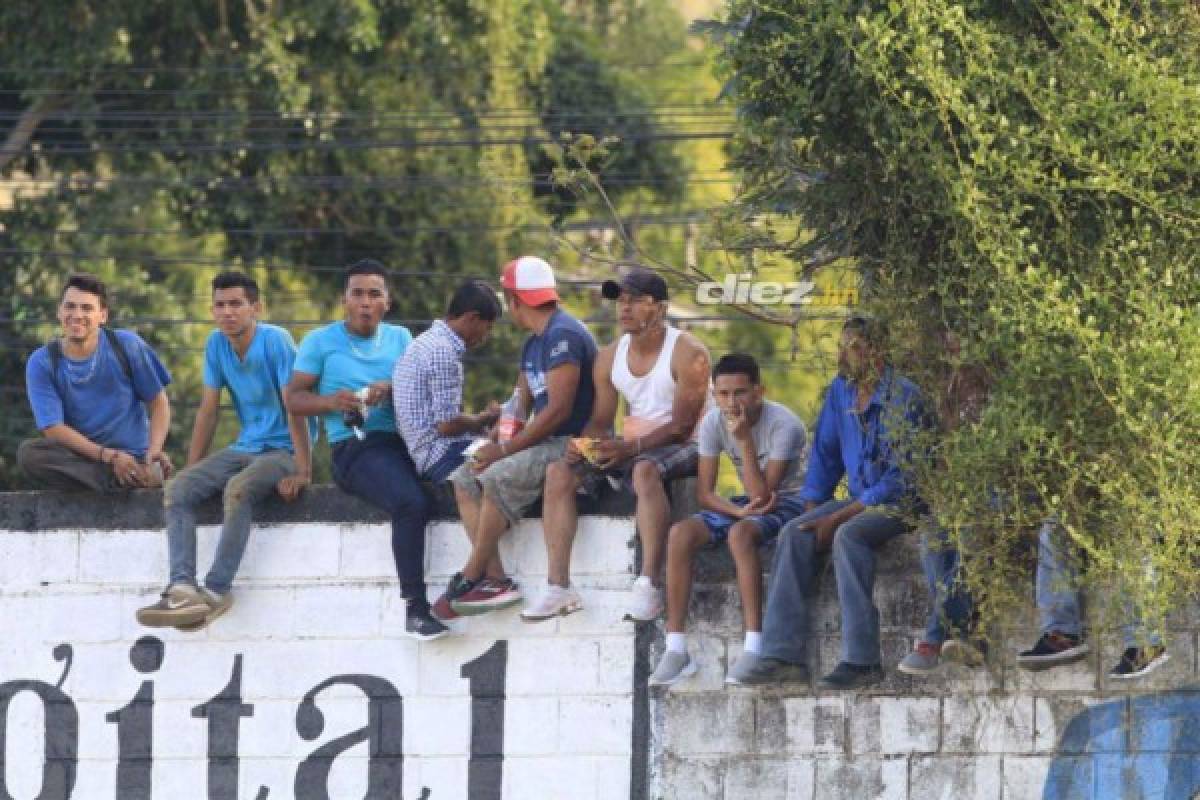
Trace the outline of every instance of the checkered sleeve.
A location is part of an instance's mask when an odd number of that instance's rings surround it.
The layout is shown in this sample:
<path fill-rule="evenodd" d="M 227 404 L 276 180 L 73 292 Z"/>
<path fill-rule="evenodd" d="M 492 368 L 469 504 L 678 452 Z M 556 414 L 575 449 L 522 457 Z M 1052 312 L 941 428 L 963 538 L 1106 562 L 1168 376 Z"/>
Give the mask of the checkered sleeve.
<path fill-rule="evenodd" d="M 463 379 L 462 364 L 450 346 L 441 346 L 431 350 L 428 364 L 429 408 L 427 412 L 433 425 L 459 415 L 462 411 L 462 399 Z"/>

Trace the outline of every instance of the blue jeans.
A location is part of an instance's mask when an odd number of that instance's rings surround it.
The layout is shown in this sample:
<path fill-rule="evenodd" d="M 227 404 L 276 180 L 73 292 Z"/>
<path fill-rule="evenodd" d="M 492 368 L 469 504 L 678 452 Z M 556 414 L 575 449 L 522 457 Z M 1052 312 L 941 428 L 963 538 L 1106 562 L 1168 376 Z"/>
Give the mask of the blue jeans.
<path fill-rule="evenodd" d="M 907 530 L 908 526 L 899 516 L 867 510 L 846 521 L 834 532 L 833 557 L 842 623 L 842 661 L 860 665 L 880 664 L 879 615 L 873 601 L 876 549 Z M 813 583 L 816 549 L 815 534 L 797 529 L 805 523 L 832 513 L 847 505 L 852 501 L 832 501 L 819 506 L 788 523 L 780 533 L 768 588 L 763 627 L 762 656 L 789 662 L 803 663 L 808 630 L 807 600 Z"/>
<path fill-rule="evenodd" d="M 1051 518 L 1044 521 L 1039 532 L 1036 580 L 1036 600 L 1042 633 L 1054 631 L 1077 636 L 1083 635 L 1083 617 L 1080 593 L 1081 555 L 1057 521 Z M 1140 620 L 1136 619 L 1134 609 L 1128 607 L 1127 616 L 1128 622 L 1121 628 L 1125 648 L 1140 646 L 1140 642 L 1155 646 L 1162 644 L 1159 632 L 1145 632 Z"/>
<path fill-rule="evenodd" d="M 932 518 L 926 518 L 921 525 L 921 560 L 931 607 L 923 640 L 932 644 L 940 644 L 951 638 L 962 637 L 968 633 L 973 611 L 973 603 L 962 576 L 960 555 L 958 550 L 952 546 L 947 532 L 935 523 Z"/>
<path fill-rule="evenodd" d="M 223 494 L 224 517 L 216 554 L 204 584 L 212 591 L 221 594 L 229 592 L 245 551 L 251 528 L 252 505 L 274 493 L 276 484 L 295 470 L 294 457 L 287 450 L 275 450 L 253 455 L 225 448 L 184 469 L 166 485 L 163 495 L 169 554 L 170 583 L 196 583 L 196 505 L 219 493 Z"/>
<path fill-rule="evenodd" d="M 415 467 L 400 436 L 390 432 L 370 432 L 364 440 L 348 439 L 334 445 L 332 455 L 333 477 L 338 487 L 391 515 L 393 556 L 403 596 L 418 603 L 427 603 L 424 577 L 425 529 L 432 507 L 419 481 Z"/>

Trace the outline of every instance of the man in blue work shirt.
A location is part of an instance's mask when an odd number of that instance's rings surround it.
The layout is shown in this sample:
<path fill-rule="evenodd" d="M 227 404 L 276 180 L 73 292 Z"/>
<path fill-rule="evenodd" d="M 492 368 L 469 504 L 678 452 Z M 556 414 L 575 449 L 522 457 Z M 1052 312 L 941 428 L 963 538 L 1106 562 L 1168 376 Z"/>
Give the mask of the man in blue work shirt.
<path fill-rule="evenodd" d="M 105 328 L 109 315 L 107 287 L 97 276 L 79 272 L 68 277 L 57 313 L 62 327 L 62 337 L 35 351 L 28 360 L 26 371 L 27 394 L 41 438 L 26 440 L 18 448 L 17 461 L 24 473 L 37 484 L 56 489 L 108 492 L 123 489 L 159 487 L 172 468 L 163 449 L 170 423 L 170 408 L 165 388 L 172 378 L 155 353 L 134 331 Z"/>
<path fill-rule="evenodd" d="M 212 315 L 218 328 L 210 333 L 205 348 L 201 402 L 193 427 L 186 468 L 164 488 L 164 500 L 169 556 L 169 582 L 159 601 L 136 612 L 139 623 L 152 627 L 174 627 L 186 631 L 200 630 L 230 608 L 233 600 L 231 588 L 250 536 L 252 506 L 276 491 L 287 501 L 294 500 L 311 481 L 311 434 L 305 420 L 287 414 L 281 393 L 290 378 L 297 347 L 286 329 L 257 320 L 262 310 L 257 282 L 245 273 L 224 272 L 212 280 Z M 202 589 L 196 582 L 196 506 L 220 492 L 224 498 L 224 520 L 214 559 Z M 231 446 L 208 455 L 217 423 L 221 390 L 227 388 L 240 424 L 239 436 Z"/>
<path fill-rule="evenodd" d="M 908 482 L 906 462 L 912 454 L 909 434 L 928 429 L 932 423 L 917 387 L 885 363 L 882 328 L 877 322 L 857 317 L 844 323 L 838 354 L 839 375 L 830 385 L 817 423 L 801 498 L 809 511 L 786 525 L 780 535 L 768 589 L 761 656 L 739 672 L 737 683 L 751 684 L 808 679 L 804 653 L 807 635 L 806 595 L 814 576 L 815 552 L 832 548 L 841 614 L 842 650 L 840 662 L 820 683 L 826 689 L 854 689 L 882 680 L 878 612 L 873 600 L 876 549 L 911 528 L 911 518 L 925 511 Z M 936 590 L 927 639 L 942 641 L 947 627 L 961 631 L 969 614 L 969 604 L 963 591 Z M 929 560 L 925 569 L 939 571 L 932 582 L 939 587 L 957 587 L 957 560 Z M 833 492 L 844 475 L 847 479 L 849 499 L 832 501 Z"/>

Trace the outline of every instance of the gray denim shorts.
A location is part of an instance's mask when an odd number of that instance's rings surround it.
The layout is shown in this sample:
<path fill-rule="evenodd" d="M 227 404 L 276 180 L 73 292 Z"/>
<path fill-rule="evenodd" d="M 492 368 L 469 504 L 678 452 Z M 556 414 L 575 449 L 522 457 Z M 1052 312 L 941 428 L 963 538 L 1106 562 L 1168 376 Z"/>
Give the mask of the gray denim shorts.
<path fill-rule="evenodd" d="M 543 490 L 547 465 L 564 457 L 569 436 L 557 436 L 495 462 L 481 473 L 476 474 L 471 469 L 471 461 L 466 462 L 450 475 L 449 480 L 456 486 L 477 498 L 484 497 L 491 500 L 506 518 L 510 525 L 516 525 L 524 512 L 539 499 Z"/>

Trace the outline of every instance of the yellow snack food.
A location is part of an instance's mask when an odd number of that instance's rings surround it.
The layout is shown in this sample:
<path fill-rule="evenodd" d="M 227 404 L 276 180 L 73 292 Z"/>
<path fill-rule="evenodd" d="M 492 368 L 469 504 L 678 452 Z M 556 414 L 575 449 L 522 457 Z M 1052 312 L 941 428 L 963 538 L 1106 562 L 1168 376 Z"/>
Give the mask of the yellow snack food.
<path fill-rule="evenodd" d="M 580 452 L 584 459 L 591 463 L 595 463 L 597 439 L 588 437 L 576 437 L 571 440 L 576 449 Z"/>

